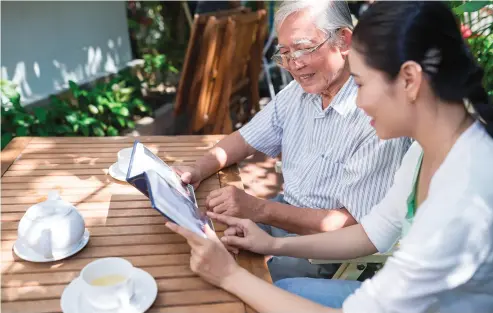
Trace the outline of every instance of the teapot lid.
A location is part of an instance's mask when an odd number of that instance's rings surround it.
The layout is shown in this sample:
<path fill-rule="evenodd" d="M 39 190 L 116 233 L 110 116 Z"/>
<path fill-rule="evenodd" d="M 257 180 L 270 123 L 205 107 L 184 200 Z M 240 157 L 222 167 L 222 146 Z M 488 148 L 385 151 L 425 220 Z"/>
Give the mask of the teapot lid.
<path fill-rule="evenodd" d="M 34 205 L 29 208 L 26 213 L 26 217 L 32 220 L 53 216 L 62 216 L 67 214 L 74 209 L 73 205 L 66 201 L 62 200 L 58 192 L 56 191 L 50 191 L 48 194 L 48 198 L 47 200 Z"/>

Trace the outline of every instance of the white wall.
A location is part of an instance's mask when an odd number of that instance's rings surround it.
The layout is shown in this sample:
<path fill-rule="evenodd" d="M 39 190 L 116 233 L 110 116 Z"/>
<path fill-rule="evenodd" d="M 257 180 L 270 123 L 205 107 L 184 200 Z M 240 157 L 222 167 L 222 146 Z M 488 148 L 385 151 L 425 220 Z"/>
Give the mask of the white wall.
<path fill-rule="evenodd" d="M 7 79 L 19 84 L 24 105 L 43 99 L 51 94 L 60 92 L 68 87 L 68 81 L 73 80 L 79 83 L 91 81 L 110 72 L 114 72 L 124 67 L 131 59 L 131 52 L 126 15 L 126 1 L 48 1 L 44 2 L 32 1 L 10 1 L 1 3 L 1 79 Z"/>

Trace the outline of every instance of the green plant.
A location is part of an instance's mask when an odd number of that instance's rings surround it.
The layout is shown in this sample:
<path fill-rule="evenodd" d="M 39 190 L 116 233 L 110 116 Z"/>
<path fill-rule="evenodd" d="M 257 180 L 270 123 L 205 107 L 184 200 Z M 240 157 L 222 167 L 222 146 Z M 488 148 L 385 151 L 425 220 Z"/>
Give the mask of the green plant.
<path fill-rule="evenodd" d="M 147 53 L 143 55 L 144 63 L 143 71 L 144 73 L 144 80 L 149 88 L 155 87 L 160 84 L 163 80 L 165 73 L 169 72 L 173 73 L 177 73 L 179 72 L 168 60 L 166 55 L 163 54 Z"/>
<path fill-rule="evenodd" d="M 483 83 L 490 97 L 493 97 L 493 24 L 490 19 L 493 15 L 493 1 L 448 1 L 449 5 L 457 16 L 461 23 L 461 29 L 463 36 L 467 42 L 478 63 L 484 70 L 484 78 Z"/>
<path fill-rule="evenodd" d="M 131 75 L 130 71 L 124 71 L 107 81 L 96 83 L 92 88 L 84 89 L 73 82 L 69 81 L 70 95 L 67 99 L 51 95 L 48 107 L 37 107 L 26 109 L 20 104 L 20 95 L 12 84 L 7 82 L 2 82 L 2 102 L 1 109 L 2 131 L 1 145 L 3 149 L 13 137 L 20 136 L 113 136 L 121 134 L 122 130 L 135 128 L 135 119 L 152 114 L 150 107 L 142 99 L 140 88 L 140 81 Z"/>

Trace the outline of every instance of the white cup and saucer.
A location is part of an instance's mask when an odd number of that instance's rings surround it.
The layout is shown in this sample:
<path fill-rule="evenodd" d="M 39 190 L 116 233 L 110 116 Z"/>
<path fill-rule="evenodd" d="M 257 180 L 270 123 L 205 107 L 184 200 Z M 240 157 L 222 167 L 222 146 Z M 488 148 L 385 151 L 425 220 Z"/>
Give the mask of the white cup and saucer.
<path fill-rule="evenodd" d="M 133 149 L 133 147 L 129 147 L 131 148 L 125 148 L 121 150 L 117 153 L 117 162 L 111 165 L 108 171 L 109 175 L 115 179 L 121 181 L 126 181 L 126 178 L 128 170 Z"/>
<path fill-rule="evenodd" d="M 61 299 L 61 308 L 64 313 L 84 313 L 88 312 L 99 313 L 143 313 L 150 308 L 156 299 L 158 290 L 157 285 L 153 277 L 148 273 L 140 269 L 136 268 L 126 259 L 114 257 L 109 257 L 96 260 L 86 265 L 81 271 L 79 276 L 75 279 L 64 289 Z"/>

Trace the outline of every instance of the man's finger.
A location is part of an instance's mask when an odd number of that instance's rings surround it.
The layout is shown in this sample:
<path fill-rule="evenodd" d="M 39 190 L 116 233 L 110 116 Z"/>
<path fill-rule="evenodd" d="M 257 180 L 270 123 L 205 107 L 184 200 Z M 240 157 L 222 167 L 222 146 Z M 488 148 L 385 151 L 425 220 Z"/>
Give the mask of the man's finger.
<path fill-rule="evenodd" d="M 180 235 L 185 238 L 186 238 L 190 245 L 191 244 L 201 244 L 203 239 L 199 236 L 193 232 L 176 224 L 171 222 L 168 222 L 164 225 L 172 231 Z"/>
<path fill-rule="evenodd" d="M 181 179 L 183 183 L 187 184 L 191 183 L 193 176 L 192 178 L 192 173 L 188 172 L 182 172 L 180 176 Z"/>
<path fill-rule="evenodd" d="M 226 245 L 238 248 L 245 248 L 247 244 L 247 242 L 246 238 L 242 237 L 234 236 L 225 236 L 221 238 L 221 241 Z"/>
<path fill-rule="evenodd" d="M 218 197 L 222 195 L 224 191 L 224 188 L 219 188 L 221 189 L 217 189 L 210 192 L 207 198 L 209 200 L 213 199 L 214 198 Z"/>
<path fill-rule="evenodd" d="M 236 226 L 241 225 L 241 223 L 242 219 L 234 217 L 221 214 L 217 214 L 217 212 L 207 212 L 207 215 L 211 218 L 218 221 L 223 223 L 229 226 Z"/>
<path fill-rule="evenodd" d="M 225 204 L 221 204 L 215 207 L 209 209 L 211 210 L 215 213 L 220 214 L 225 213 L 223 212 L 227 211 L 227 206 Z"/>
<path fill-rule="evenodd" d="M 224 203 L 225 198 L 221 196 L 217 196 L 219 197 L 211 198 L 206 200 L 206 204 L 207 208 L 212 209 L 213 209 L 223 203 Z"/>

